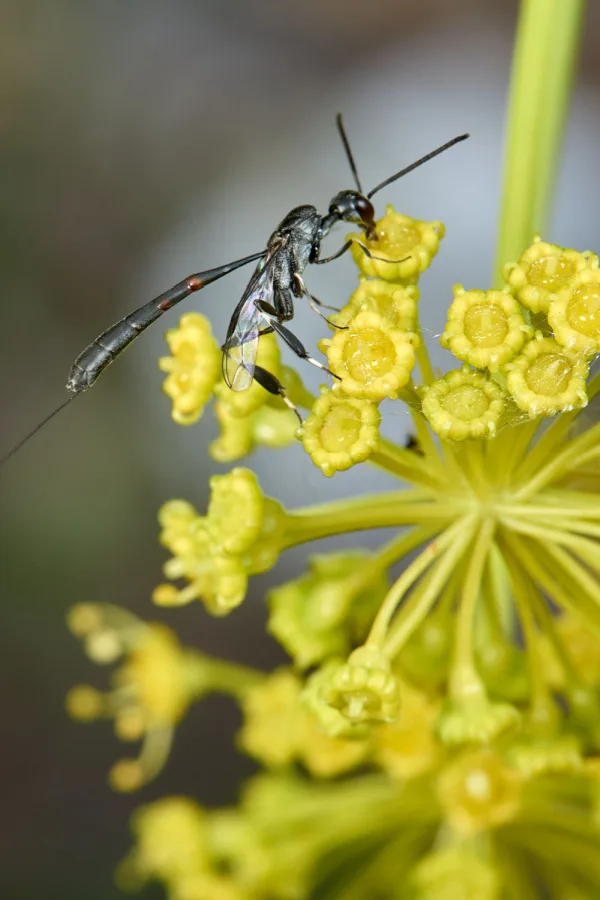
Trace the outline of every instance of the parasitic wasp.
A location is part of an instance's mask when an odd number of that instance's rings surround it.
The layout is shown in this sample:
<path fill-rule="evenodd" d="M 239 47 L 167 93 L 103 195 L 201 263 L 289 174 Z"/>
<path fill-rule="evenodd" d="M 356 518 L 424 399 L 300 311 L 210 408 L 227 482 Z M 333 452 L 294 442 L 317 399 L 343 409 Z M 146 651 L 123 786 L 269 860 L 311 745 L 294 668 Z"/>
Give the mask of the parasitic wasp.
<path fill-rule="evenodd" d="M 330 373 L 326 366 L 311 357 L 299 339 L 284 325 L 294 317 L 294 300 L 304 297 L 315 311 L 324 318 L 321 308 L 329 308 L 308 291 L 302 275 L 309 264 L 325 264 L 342 256 L 355 241 L 367 256 L 373 256 L 369 249 L 354 238 L 348 239 L 336 253 L 326 257 L 321 256 L 321 243 L 335 225 L 341 221 L 357 225 L 363 229 L 367 238 L 375 237 L 375 212 L 371 199 L 380 190 L 467 138 L 467 133 L 457 136 L 386 179 L 365 195 L 341 117 L 338 113 L 336 123 L 357 189 L 342 190 L 331 201 L 327 212 L 323 217 L 313 205 L 297 206 L 284 218 L 269 238 L 265 250 L 215 268 L 190 276 L 120 320 L 101 334 L 78 355 L 71 368 L 66 386 L 70 396 L 47 416 L 5 455 L 0 466 L 47 422 L 70 402 L 93 385 L 99 376 L 138 336 L 164 313 L 190 295 L 248 263 L 257 262 L 256 268 L 231 318 L 223 347 L 223 377 L 233 391 L 246 390 L 254 380 L 273 395 L 278 395 L 300 417 L 296 407 L 286 396 L 283 386 L 274 375 L 255 363 L 260 335 L 275 332 L 297 356 Z"/>

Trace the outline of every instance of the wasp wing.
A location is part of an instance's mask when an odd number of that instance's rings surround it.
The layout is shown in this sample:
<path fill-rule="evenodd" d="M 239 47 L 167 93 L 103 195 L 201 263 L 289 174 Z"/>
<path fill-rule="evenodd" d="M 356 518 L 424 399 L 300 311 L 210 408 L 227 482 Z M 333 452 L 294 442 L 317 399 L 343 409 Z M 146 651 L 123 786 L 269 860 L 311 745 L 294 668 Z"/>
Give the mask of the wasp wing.
<path fill-rule="evenodd" d="M 225 382 L 233 391 L 242 391 L 248 389 L 253 381 L 260 335 L 268 326 L 266 318 L 256 305 L 258 301 L 271 302 L 273 293 L 273 277 L 272 268 L 267 265 L 251 282 L 233 314 L 228 330 L 227 336 L 222 348 L 223 352 L 222 369 Z"/>

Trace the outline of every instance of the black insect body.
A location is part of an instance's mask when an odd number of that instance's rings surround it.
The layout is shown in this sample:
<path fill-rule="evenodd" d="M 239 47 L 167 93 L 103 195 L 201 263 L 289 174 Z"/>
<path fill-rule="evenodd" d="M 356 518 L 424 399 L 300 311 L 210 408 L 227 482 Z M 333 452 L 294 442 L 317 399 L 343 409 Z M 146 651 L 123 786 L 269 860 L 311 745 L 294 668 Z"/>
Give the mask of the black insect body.
<path fill-rule="evenodd" d="M 122 319 L 98 336 L 73 362 L 66 386 L 71 395 L 44 419 L 1 460 L 1 465 L 51 418 L 72 400 L 91 387 L 100 375 L 134 339 L 165 312 L 190 295 L 244 265 L 258 261 L 248 285 L 231 318 L 223 348 L 223 375 L 230 388 L 237 391 L 246 390 L 254 379 L 271 393 L 279 396 L 299 415 L 276 377 L 255 363 L 260 335 L 274 332 L 279 335 L 297 356 L 328 372 L 325 366 L 310 356 L 300 341 L 284 324 L 294 318 L 294 301 L 305 296 L 313 309 L 325 318 L 320 308 L 329 308 L 310 293 L 304 284 L 303 275 L 307 265 L 328 263 L 344 254 L 355 240 L 368 257 L 374 255 L 357 239 L 348 239 L 335 254 L 325 257 L 320 255 L 322 241 L 337 223 L 343 221 L 360 226 L 368 238 L 375 237 L 375 212 L 371 199 L 379 190 L 468 137 L 460 135 L 388 178 L 367 194 L 363 193 L 350 147 L 339 114 L 337 125 L 358 190 L 345 190 L 333 197 L 326 215 L 321 216 L 314 206 L 297 206 L 285 217 L 270 237 L 265 250 L 221 266 L 190 276 Z"/>

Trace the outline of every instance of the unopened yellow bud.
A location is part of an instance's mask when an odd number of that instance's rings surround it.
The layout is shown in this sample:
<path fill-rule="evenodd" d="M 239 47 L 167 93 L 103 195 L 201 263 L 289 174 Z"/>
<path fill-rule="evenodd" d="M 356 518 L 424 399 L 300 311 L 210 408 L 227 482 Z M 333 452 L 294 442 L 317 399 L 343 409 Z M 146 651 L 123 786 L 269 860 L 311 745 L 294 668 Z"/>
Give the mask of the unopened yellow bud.
<path fill-rule="evenodd" d="M 446 327 L 440 341 L 441 345 L 452 352 L 457 359 L 465 361 L 477 368 L 486 368 L 493 372 L 510 360 L 533 335 L 533 329 L 526 324 L 519 303 L 506 291 L 481 291 L 477 290 L 465 291 L 459 284 L 454 290 L 455 298 L 449 309 Z"/>
<path fill-rule="evenodd" d="M 505 412 L 506 394 L 498 384 L 487 376 L 464 367 L 463 369 L 451 371 L 424 390 L 422 404 L 423 412 L 435 432 L 446 439 L 463 440 L 470 438 L 490 438 L 494 436 Z"/>
<path fill-rule="evenodd" d="M 357 243 L 352 244 L 351 251 L 357 265 L 364 274 L 371 277 L 377 277 L 390 282 L 399 282 L 415 280 L 420 274 L 428 268 L 439 247 L 439 243 L 445 232 L 444 225 L 440 222 L 424 222 L 396 212 L 392 205 L 387 205 L 385 216 L 376 223 L 376 239 L 368 240 L 364 233 L 348 235 L 368 249 L 373 256 L 369 257 Z"/>
<path fill-rule="evenodd" d="M 102 623 L 102 618 L 100 609 L 96 604 L 86 603 L 80 603 L 73 606 L 69 611 L 67 615 L 67 624 L 71 632 L 77 637 L 82 638 L 101 627 Z"/>
<path fill-rule="evenodd" d="M 314 404 L 312 411 L 299 432 L 304 448 L 316 466 L 328 477 L 339 471 L 343 471 L 367 459 L 379 444 L 379 433 L 380 415 L 376 405 L 368 400 L 346 397 L 335 391 L 325 390 Z"/>
<path fill-rule="evenodd" d="M 383 653 L 375 648 L 363 646 L 353 652 L 346 663 L 333 672 L 329 683 L 323 690 L 323 699 L 351 722 L 394 721 L 398 714 L 400 706 L 400 694 L 398 681 L 392 672 L 389 660 Z"/>
<path fill-rule="evenodd" d="M 103 715 L 106 706 L 104 698 L 101 692 L 90 686 L 86 685 L 79 685 L 72 688 L 68 693 L 65 701 L 68 714 L 74 719 L 84 722 L 94 721 Z"/>
<path fill-rule="evenodd" d="M 588 372 L 588 364 L 584 358 L 566 349 L 551 338 L 543 338 L 539 332 L 535 339 L 529 342 L 520 354 L 507 364 L 505 372 L 507 386 L 517 406 L 531 416 L 551 416 L 563 411 L 586 406 L 588 400 L 586 390 L 586 380 Z"/>
<path fill-rule="evenodd" d="M 302 695 L 302 701 L 317 721 L 319 729 L 326 735 L 332 738 L 344 738 L 359 739 L 368 737 L 369 733 L 368 723 L 364 719 L 359 722 L 350 720 L 343 712 L 329 702 L 332 686 L 338 674 L 344 666 L 343 660 L 334 658 L 329 660 L 312 674 L 307 680 Z"/>
<path fill-rule="evenodd" d="M 179 328 L 167 331 L 166 337 L 172 356 L 159 358 L 159 368 L 168 373 L 163 385 L 163 390 L 173 402 L 172 417 L 178 425 L 191 425 L 200 418 L 221 372 L 221 351 L 211 332 L 210 324 L 205 317 L 197 313 L 187 313 L 180 318 Z"/>
<path fill-rule="evenodd" d="M 582 253 L 544 242 L 536 235 L 533 243 L 523 254 L 517 263 L 509 263 L 504 268 L 504 278 L 513 293 L 520 302 L 534 313 L 547 313 L 551 302 L 562 290 L 569 287 L 578 274 L 584 270 L 598 267 L 598 257 L 589 251 Z"/>
<path fill-rule="evenodd" d="M 138 760 L 130 759 L 122 759 L 113 765 L 109 773 L 108 780 L 111 787 L 116 791 L 122 793 L 130 793 L 139 789 L 144 783 L 145 778 L 143 769 Z"/>
<path fill-rule="evenodd" d="M 548 313 L 548 322 L 553 330 L 556 341 L 567 349 L 590 356 L 600 353 L 600 268 L 582 270 L 569 286 L 552 300 Z"/>
<path fill-rule="evenodd" d="M 348 303 L 334 318 L 335 324 L 342 328 L 348 326 L 360 311 L 376 312 L 389 322 L 392 328 L 415 333 L 417 325 L 417 304 L 419 297 L 419 292 L 417 287 L 413 285 L 402 286 L 378 279 L 370 279 L 361 277 L 358 289 L 352 294 Z"/>
<path fill-rule="evenodd" d="M 123 741 L 136 741 L 142 739 L 147 724 L 146 720 L 140 707 L 135 706 L 131 707 L 127 707 L 117 711 L 115 715 L 114 728 L 116 736 Z"/>
<path fill-rule="evenodd" d="M 362 311 L 354 317 L 347 329 L 337 331 L 333 338 L 324 340 L 320 344 L 327 354 L 329 368 L 339 379 L 338 386 L 347 396 L 379 402 L 385 398 L 397 399 L 400 390 L 408 383 L 415 360 L 415 348 L 419 340 L 415 333 L 403 331 L 392 327 L 387 319 L 377 312 Z"/>

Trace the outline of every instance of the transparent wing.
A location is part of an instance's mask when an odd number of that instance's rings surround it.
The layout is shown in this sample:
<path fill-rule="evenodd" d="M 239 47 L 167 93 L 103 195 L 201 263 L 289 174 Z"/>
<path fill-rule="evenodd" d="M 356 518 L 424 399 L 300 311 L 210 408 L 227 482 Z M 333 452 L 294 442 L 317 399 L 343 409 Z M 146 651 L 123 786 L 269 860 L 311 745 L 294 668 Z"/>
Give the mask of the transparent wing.
<path fill-rule="evenodd" d="M 226 340 L 223 346 L 223 359 L 222 364 L 224 380 L 233 391 L 242 391 L 248 389 L 252 383 L 254 374 L 261 328 L 264 329 L 267 323 L 264 316 L 256 306 L 256 302 L 261 299 L 270 302 L 272 294 L 272 278 L 261 278 L 254 289 L 245 294 L 232 316 Z"/>

